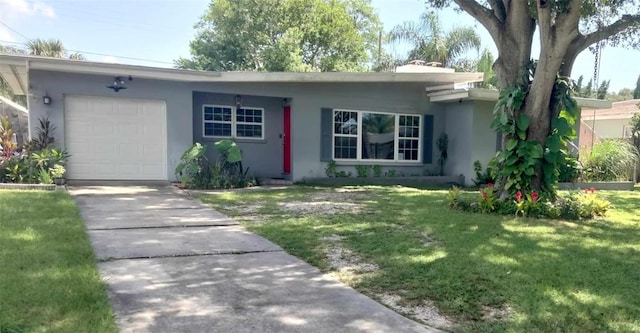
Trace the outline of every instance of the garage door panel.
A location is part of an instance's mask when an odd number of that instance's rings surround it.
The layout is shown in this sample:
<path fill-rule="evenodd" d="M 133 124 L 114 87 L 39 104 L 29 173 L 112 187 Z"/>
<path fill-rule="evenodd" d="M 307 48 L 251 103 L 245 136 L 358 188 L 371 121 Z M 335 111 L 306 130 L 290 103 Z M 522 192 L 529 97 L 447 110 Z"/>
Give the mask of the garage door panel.
<path fill-rule="evenodd" d="M 118 130 L 117 131 L 119 136 L 129 137 L 133 137 L 138 138 L 139 134 L 140 136 L 138 124 L 140 122 L 132 123 L 128 122 L 128 123 L 119 122 L 117 126 Z"/>
<path fill-rule="evenodd" d="M 108 156 L 117 153 L 118 149 L 117 149 L 115 144 L 111 142 L 96 142 L 92 145 L 93 147 L 92 153 L 94 153 L 93 159 L 98 160 L 105 159 L 107 159 L 102 156 Z"/>
<path fill-rule="evenodd" d="M 167 180 L 166 142 L 166 109 L 164 101 L 154 101 L 98 97 L 70 96 L 65 99 L 65 135 L 66 147 L 72 156 L 68 163 L 69 179 L 124 180 Z"/>

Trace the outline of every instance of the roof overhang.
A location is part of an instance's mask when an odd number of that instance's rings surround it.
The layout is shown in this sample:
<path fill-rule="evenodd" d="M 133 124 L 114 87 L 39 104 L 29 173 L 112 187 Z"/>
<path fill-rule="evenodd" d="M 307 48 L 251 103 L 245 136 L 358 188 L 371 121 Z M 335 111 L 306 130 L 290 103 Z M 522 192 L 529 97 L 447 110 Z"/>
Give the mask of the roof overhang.
<path fill-rule="evenodd" d="M 385 72 L 381 73 L 327 72 L 214 72 L 152 67 L 52 58 L 20 55 L 0 54 L 0 73 L 9 83 L 16 94 L 26 94 L 28 86 L 27 82 L 29 70 L 41 70 L 57 72 L 99 75 L 120 76 L 131 76 L 135 78 L 140 78 L 188 82 L 255 82 L 278 83 L 424 83 L 426 87 L 432 86 L 453 85 L 463 83 L 481 82 L 483 78 L 483 73 L 461 73 L 445 72 L 423 73 L 401 73 Z"/>
<path fill-rule="evenodd" d="M 499 95 L 499 91 L 490 89 L 478 88 L 472 88 L 468 89 L 457 89 L 437 92 L 428 94 L 429 98 L 431 102 L 439 102 L 443 103 L 452 102 L 458 102 L 464 100 L 497 102 Z M 593 109 L 609 109 L 612 105 L 612 101 L 584 98 L 575 98 L 579 107 Z"/>

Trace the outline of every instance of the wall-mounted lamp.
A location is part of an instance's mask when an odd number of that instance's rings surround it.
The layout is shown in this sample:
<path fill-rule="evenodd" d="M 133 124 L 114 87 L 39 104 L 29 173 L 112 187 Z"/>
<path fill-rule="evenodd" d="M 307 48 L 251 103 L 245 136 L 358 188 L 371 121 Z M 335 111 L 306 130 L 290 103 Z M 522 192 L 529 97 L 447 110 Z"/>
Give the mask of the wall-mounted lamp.
<path fill-rule="evenodd" d="M 235 104 L 237 108 L 240 108 L 242 104 L 242 96 L 238 95 L 236 95 L 235 98 Z"/>
<path fill-rule="evenodd" d="M 127 89 L 126 84 L 126 83 L 122 77 L 118 76 L 115 76 L 112 84 L 105 87 L 114 90 L 114 92 L 119 92 L 120 90 Z M 132 81 L 133 79 L 131 75 L 128 76 L 128 81 Z"/>
<path fill-rule="evenodd" d="M 44 105 L 50 105 L 52 101 L 51 97 L 49 96 L 45 93 L 45 95 L 44 95 L 42 100 Z"/>

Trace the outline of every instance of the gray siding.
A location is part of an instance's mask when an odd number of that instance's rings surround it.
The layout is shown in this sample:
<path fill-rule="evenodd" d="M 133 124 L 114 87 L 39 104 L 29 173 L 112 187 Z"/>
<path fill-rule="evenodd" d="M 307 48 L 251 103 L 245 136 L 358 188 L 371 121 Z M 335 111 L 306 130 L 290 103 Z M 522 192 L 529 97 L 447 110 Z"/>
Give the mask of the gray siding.
<path fill-rule="evenodd" d="M 242 95 L 242 106 L 264 108 L 264 119 L 263 124 L 264 140 L 236 140 L 243 153 L 243 166 L 250 168 L 249 172 L 259 177 L 266 177 L 273 178 L 282 177 L 283 167 L 283 143 L 281 135 L 283 131 L 283 109 L 282 98 Z M 203 133 L 203 104 L 235 106 L 235 94 L 223 94 L 215 93 L 193 92 L 193 141 L 210 144 L 220 139 L 214 138 L 204 138 Z M 210 159 L 217 158 L 211 149 Z"/>
<path fill-rule="evenodd" d="M 268 96 L 275 97 L 280 100 L 285 97 L 290 99 L 291 111 L 292 141 L 292 180 L 300 180 L 310 178 L 324 177 L 326 162 L 321 162 L 321 111 L 322 107 L 417 114 L 435 114 L 434 133 L 438 134 L 442 131 L 444 123 L 441 110 L 433 109 L 425 96 L 424 83 L 369 83 L 355 84 L 351 83 L 319 84 L 305 83 L 301 84 L 245 83 L 228 84 L 214 83 L 191 85 L 194 91 L 230 94 Z M 392 163 L 383 165 L 390 168 L 406 170 L 405 174 L 423 174 L 426 167 L 432 169 L 435 165 L 414 165 Z M 352 165 L 357 163 L 351 163 L 346 168 L 353 169 Z M 437 155 L 437 148 L 433 146 L 433 152 Z M 433 157 L 434 162 L 438 157 Z"/>
<path fill-rule="evenodd" d="M 104 76 L 73 74 L 35 70 L 31 70 L 29 78 L 31 94 L 29 118 L 30 122 L 30 133 L 34 134 L 38 124 L 37 119 L 47 116 L 56 127 L 55 136 L 56 142 L 59 146 L 64 147 L 64 97 L 72 95 L 101 96 L 123 98 L 165 100 L 167 108 L 167 133 L 168 179 L 175 180 L 174 170 L 182 154 L 193 142 L 193 127 L 191 114 L 192 106 L 192 96 L 191 91 L 187 85 L 179 82 L 137 79 L 127 82 L 128 89 L 116 93 L 105 87 L 113 81 L 113 76 Z M 46 92 L 52 98 L 52 102 L 49 106 L 42 104 L 42 97 Z"/>

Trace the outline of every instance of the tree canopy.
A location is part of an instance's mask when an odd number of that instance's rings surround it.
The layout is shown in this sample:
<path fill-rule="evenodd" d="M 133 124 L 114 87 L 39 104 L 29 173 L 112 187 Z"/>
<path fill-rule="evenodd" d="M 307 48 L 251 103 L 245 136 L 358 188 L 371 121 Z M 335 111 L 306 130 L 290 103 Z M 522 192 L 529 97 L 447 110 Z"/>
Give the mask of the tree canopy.
<path fill-rule="evenodd" d="M 365 70 L 372 61 L 377 50 L 379 34 L 382 28 L 379 18 L 368 0 L 212 0 L 207 10 L 195 27 L 197 31 L 195 39 L 190 42 L 192 59 L 181 58 L 175 61 L 177 67 L 203 70 L 222 71 L 240 70 L 255 71 L 354 71 Z"/>
<path fill-rule="evenodd" d="M 458 61 L 462 60 L 462 56 L 468 51 L 472 50 L 479 51 L 481 44 L 481 39 L 474 29 L 470 27 L 458 27 L 446 32 L 443 29 L 437 14 L 430 12 L 425 12 L 420 17 L 418 22 L 407 21 L 393 28 L 390 33 L 390 37 L 391 41 L 403 41 L 410 42 L 413 47 L 409 52 L 409 60 L 422 60 L 428 62 L 439 62 L 446 66 L 453 66 Z"/>

